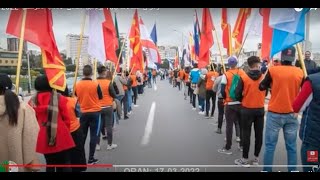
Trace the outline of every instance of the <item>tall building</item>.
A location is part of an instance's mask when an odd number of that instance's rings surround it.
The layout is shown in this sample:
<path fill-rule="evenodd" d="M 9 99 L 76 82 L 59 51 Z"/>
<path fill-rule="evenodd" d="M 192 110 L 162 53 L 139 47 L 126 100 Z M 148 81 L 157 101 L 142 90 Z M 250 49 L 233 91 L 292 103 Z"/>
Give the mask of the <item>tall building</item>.
<path fill-rule="evenodd" d="M 166 59 L 166 55 L 165 50 L 166 49 L 165 46 L 158 46 L 158 50 L 160 55 L 161 60 L 162 60 Z"/>
<path fill-rule="evenodd" d="M 67 58 L 71 58 L 73 61 L 73 65 L 75 62 L 75 60 L 77 56 L 78 51 L 78 47 L 80 40 L 80 35 L 70 34 L 69 33 L 66 37 L 66 54 Z M 81 51 L 81 55 L 80 55 L 83 61 L 87 61 L 88 58 L 89 60 L 88 49 L 88 41 L 89 37 L 87 36 L 83 36 L 82 47 Z"/>
<path fill-rule="evenodd" d="M 10 51 L 18 51 L 19 49 L 19 39 L 17 38 L 7 38 L 7 50 Z M 23 47 L 23 51 L 25 54 L 28 50 L 27 46 L 27 42 L 25 41 L 24 40 Z"/>

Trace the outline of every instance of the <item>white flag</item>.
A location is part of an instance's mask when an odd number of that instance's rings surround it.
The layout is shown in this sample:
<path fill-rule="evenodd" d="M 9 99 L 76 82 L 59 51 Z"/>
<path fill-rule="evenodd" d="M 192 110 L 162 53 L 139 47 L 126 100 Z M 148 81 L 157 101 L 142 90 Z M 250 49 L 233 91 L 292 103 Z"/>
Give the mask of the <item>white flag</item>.
<path fill-rule="evenodd" d="M 106 60 L 105 50 L 103 33 L 102 24 L 105 20 L 103 13 L 103 11 L 93 10 L 88 10 L 89 18 L 89 35 L 88 50 L 88 54 L 97 59 L 99 62 L 104 63 Z"/>

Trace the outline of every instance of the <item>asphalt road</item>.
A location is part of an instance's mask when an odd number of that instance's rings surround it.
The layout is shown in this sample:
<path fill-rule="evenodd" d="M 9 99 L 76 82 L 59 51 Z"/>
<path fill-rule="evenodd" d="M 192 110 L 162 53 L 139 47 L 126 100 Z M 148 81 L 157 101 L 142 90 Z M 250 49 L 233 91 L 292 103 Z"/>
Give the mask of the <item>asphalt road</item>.
<path fill-rule="evenodd" d="M 232 149 L 233 155 L 218 154 L 217 150 L 225 145 L 225 121 L 223 124 L 223 134 L 217 134 L 214 132 L 217 126 L 217 108 L 214 119 L 205 119 L 203 115 L 199 115 L 198 111 L 193 111 L 188 99 L 184 101 L 183 91 L 178 91 L 178 88 L 173 88 L 167 80 L 160 81 L 159 78 L 156 87 L 150 88 L 145 87 L 145 93 L 138 98 L 137 103 L 140 107 L 134 107 L 133 111 L 128 120 L 120 120 L 120 124 L 115 127 L 114 137 L 114 141 L 118 146 L 115 150 L 106 151 L 106 141 L 102 141 L 100 151 L 96 151 L 96 158 L 100 160 L 98 164 L 112 164 L 114 168 L 100 167 L 89 167 L 87 172 L 102 172 L 143 171 L 154 172 L 176 171 L 191 172 L 197 171 L 216 172 L 261 172 L 262 166 L 246 168 L 234 165 L 234 160 L 241 157 L 242 153 L 238 150 L 238 146 L 235 140 L 235 131 Z M 281 130 L 275 153 L 274 160 L 274 165 L 279 165 L 272 169 L 275 171 L 287 171 L 287 168 L 280 165 L 287 165 L 287 155 L 282 131 Z M 249 158 L 253 159 L 254 137 L 254 131 L 252 131 L 252 136 Z M 301 141 L 297 139 L 298 143 L 297 152 L 298 164 L 301 164 L 300 157 L 300 149 Z M 262 164 L 264 148 L 263 146 L 260 155 L 260 166 Z M 89 138 L 87 138 L 86 149 L 86 153 L 88 153 L 88 144 Z M 45 163 L 43 157 L 41 156 L 42 163 Z M 301 171 L 303 169 L 297 168 Z"/>

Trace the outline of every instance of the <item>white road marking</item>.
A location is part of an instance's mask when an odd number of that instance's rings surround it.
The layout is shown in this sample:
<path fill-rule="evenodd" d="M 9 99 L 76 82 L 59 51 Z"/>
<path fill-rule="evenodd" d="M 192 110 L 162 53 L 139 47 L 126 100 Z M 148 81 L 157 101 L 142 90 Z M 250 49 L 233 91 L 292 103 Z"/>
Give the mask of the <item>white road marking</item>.
<path fill-rule="evenodd" d="M 149 143 L 152 132 L 154 119 L 155 114 L 156 104 L 157 103 L 153 102 L 150 109 L 147 122 L 146 124 L 145 131 L 144 135 L 141 142 L 141 145 L 147 145 Z"/>

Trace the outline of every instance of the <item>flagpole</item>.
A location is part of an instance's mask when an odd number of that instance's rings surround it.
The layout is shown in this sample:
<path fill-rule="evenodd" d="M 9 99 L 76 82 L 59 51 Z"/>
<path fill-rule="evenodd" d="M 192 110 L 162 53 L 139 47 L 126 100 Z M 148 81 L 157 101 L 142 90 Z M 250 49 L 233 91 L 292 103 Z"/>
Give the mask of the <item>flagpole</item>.
<path fill-rule="evenodd" d="M 30 65 L 29 52 L 27 52 L 27 58 L 28 72 L 28 93 L 31 94 L 31 86 L 32 88 L 31 83 L 31 78 Z"/>
<path fill-rule="evenodd" d="M 226 72 L 225 65 L 223 60 L 221 47 L 220 44 L 218 37 L 218 35 L 216 31 L 217 30 L 214 31 L 217 39 L 218 48 L 220 53 L 222 67 L 223 67 L 224 72 Z"/>
<path fill-rule="evenodd" d="M 117 67 L 118 69 L 120 59 L 122 54 L 123 49 L 126 42 L 124 39 L 124 42 L 122 44 L 119 55 L 116 66 L 115 65 L 115 69 L 112 77 L 112 83 L 113 81 L 116 73 Z"/>
<path fill-rule="evenodd" d="M 227 25 L 228 29 L 229 39 L 228 37 L 229 41 L 229 51 L 228 49 L 229 53 L 229 56 L 232 56 L 233 55 L 232 40 L 231 30 L 231 26 L 229 24 Z"/>
<path fill-rule="evenodd" d="M 129 74 L 130 76 L 135 66 L 135 63 L 134 63 Z"/>
<path fill-rule="evenodd" d="M 304 77 L 307 77 L 308 74 L 307 73 L 303 57 L 302 50 L 299 42 L 297 45 L 296 43 L 296 45 L 298 52 L 299 60 L 301 64 L 302 69 L 304 74 Z"/>
<path fill-rule="evenodd" d="M 15 91 L 17 95 L 19 94 L 19 90 L 20 76 L 21 65 L 22 61 L 23 45 L 24 38 L 25 32 L 25 26 L 27 10 L 25 9 L 23 9 L 22 23 L 21 25 L 20 38 L 19 45 L 18 60 L 17 64 L 16 81 L 16 87 Z"/>
<path fill-rule="evenodd" d="M 97 60 L 98 59 L 94 58 L 94 78 L 92 79 L 96 79 L 97 77 Z"/>
<path fill-rule="evenodd" d="M 86 17 L 86 12 L 84 12 L 81 26 L 80 39 L 78 46 L 77 56 L 76 59 L 75 63 L 76 63 L 75 75 L 74 78 L 73 89 L 72 96 L 75 96 L 75 91 L 77 78 L 78 74 L 79 64 L 79 59 L 80 57 L 82 44 L 83 40 L 83 36 L 85 24 L 86 19 L 87 15 Z"/>

